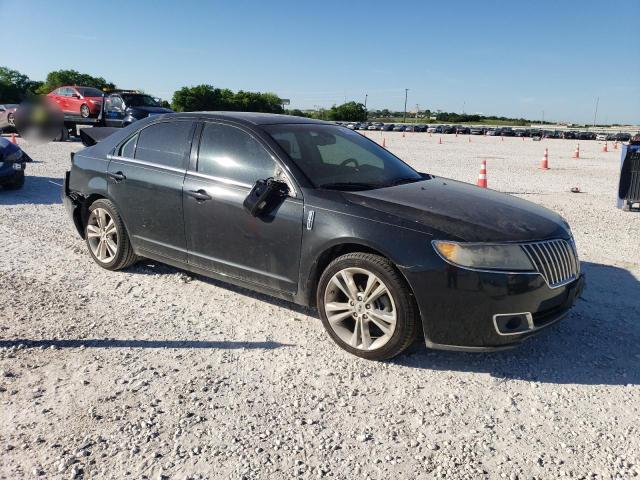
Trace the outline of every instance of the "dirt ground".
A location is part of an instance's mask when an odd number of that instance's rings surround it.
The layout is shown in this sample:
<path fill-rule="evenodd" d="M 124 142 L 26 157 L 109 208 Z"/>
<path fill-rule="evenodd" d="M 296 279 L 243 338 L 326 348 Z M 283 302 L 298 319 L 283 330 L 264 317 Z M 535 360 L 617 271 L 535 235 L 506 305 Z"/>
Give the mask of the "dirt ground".
<path fill-rule="evenodd" d="M 77 142 L 22 146 L 36 161 L 28 166 L 26 187 L 19 192 L 0 191 L 0 479 L 43 478 L 173 479 L 404 478 L 497 478 L 520 479 L 579 478 L 626 479 L 640 476 L 640 215 L 615 209 L 620 150 L 602 153 L 598 141 L 580 142 L 581 160 L 571 159 L 576 141 L 417 134 L 383 133 L 388 148 L 422 171 L 474 183 L 482 158 L 487 160 L 489 187 L 522 197 L 559 212 L 571 224 L 588 284 L 584 296 L 566 319 L 512 351 L 489 354 L 468 354 L 428 350 L 419 342 L 395 360 L 377 364 L 348 355 L 332 343 L 313 311 L 152 262 L 143 262 L 123 272 L 109 272 L 96 265 L 72 227 L 60 199 L 61 178 L 70 165 L 69 153 L 82 148 Z M 537 169 L 546 146 L 551 170 Z M 367 133 L 382 143 L 382 132 Z M 576 185 L 583 193 L 569 193 Z"/>

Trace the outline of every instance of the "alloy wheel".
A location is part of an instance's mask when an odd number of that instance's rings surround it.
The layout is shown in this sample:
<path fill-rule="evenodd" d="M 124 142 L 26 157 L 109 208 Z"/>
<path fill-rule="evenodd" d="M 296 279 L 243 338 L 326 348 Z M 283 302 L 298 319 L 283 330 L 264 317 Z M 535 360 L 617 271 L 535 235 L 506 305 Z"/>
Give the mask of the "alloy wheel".
<path fill-rule="evenodd" d="M 93 254 L 97 260 L 103 263 L 108 263 L 113 261 L 118 251 L 118 233 L 115 222 L 107 210 L 102 208 L 96 208 L 91 213 L 88 220 L 86 232 L 89 245 Z"/>
<path fill-rule="evenodd" d="M 85 118 L 89 117 L 90 111 L 88 106 L 86 105 L 82 105 L 80 109 L 80 113 L 83 118 Z"/>
<path fill-rule="evenodd" d="M 339 271 L 333 276 L 327 285 L 324 296 L 324 308 L 329 325 L 340 339 L 351 347 L 362 350 L 375 350 L 384 346 L 392 337 L 395 331 L 397 319 L 397 313 L 394 300 L 389 289 L 381 279 L 371 272 L 365 269 L 356 267 L 350 267 Z"/>

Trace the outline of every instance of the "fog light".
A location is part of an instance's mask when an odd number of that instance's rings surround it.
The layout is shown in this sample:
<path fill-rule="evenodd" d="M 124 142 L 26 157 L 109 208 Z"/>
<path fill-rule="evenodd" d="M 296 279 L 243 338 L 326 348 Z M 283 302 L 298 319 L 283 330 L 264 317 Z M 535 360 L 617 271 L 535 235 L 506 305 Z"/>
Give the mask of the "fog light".
<path fill-rule="evenodd" d="M 511 335 L 523 333 L 534 329 L 533 319 L 531 313 L 527 312 L 522 313 L 500 314 L 494 315 L 493 319 L 495 328 L 498 334 L 503 335 Z"/>

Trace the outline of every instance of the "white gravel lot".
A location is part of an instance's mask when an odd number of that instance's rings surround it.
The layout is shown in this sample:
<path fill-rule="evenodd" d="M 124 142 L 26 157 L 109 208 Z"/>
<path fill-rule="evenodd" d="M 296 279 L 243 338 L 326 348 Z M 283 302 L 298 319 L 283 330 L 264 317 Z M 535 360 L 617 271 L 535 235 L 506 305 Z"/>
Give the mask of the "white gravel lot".
<path fill-rule="evenodd" d="M 388 148 L 422 171 L 475 183 L 481 159 L 487 159 L 489 187 L 514 194 L 556 210 L 571 223 L 588 283 L 584 296 L 567 319 L 513 351 L 489 354 L 467 354 L 427 350 L 419 341 L 407 353 L 388 363 L 369 362 L 349 355 L 330 342 L 314 312 L 152 262 L 144 262 L 124 272 L 107 272 L 94 264 L 61 205 L 58 183 L 69 166 L 69 153 L 82 147 L 76 142 L 38 146 L 20 143 L 37 162 L 28 166 L 27 186 L 20 192 L 0 191 L 0 478 L 170 479 L 412 478 L 632 478 L 640 476 L 640 215 L 615 209 L 620 150 L 602 153 L 598 141 L 581 142 L 581 160 L 571 160 L 576 141 L 526 139 L 444 135 L 410 134 L 384 133 Z M 549 148 L 550 171 L 537 169 L 545 147 Z M 367 133 L 381 142 L 381 132 Z M 582 194 L 568 193 L 576 185 Z"/>

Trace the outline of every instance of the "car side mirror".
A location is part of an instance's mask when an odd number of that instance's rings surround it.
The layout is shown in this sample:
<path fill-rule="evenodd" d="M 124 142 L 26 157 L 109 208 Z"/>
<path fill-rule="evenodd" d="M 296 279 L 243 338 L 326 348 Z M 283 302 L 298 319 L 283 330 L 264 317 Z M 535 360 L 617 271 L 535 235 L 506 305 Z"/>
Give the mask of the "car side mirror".
<path fill-rule="evenodd" d="M 289 190 L 288 185 L 284 182 L 271 178 L 264 180 L 257 180 L 243 203 L 244 208 L 254 217 L 271 212 L 288 194 Z"/>

